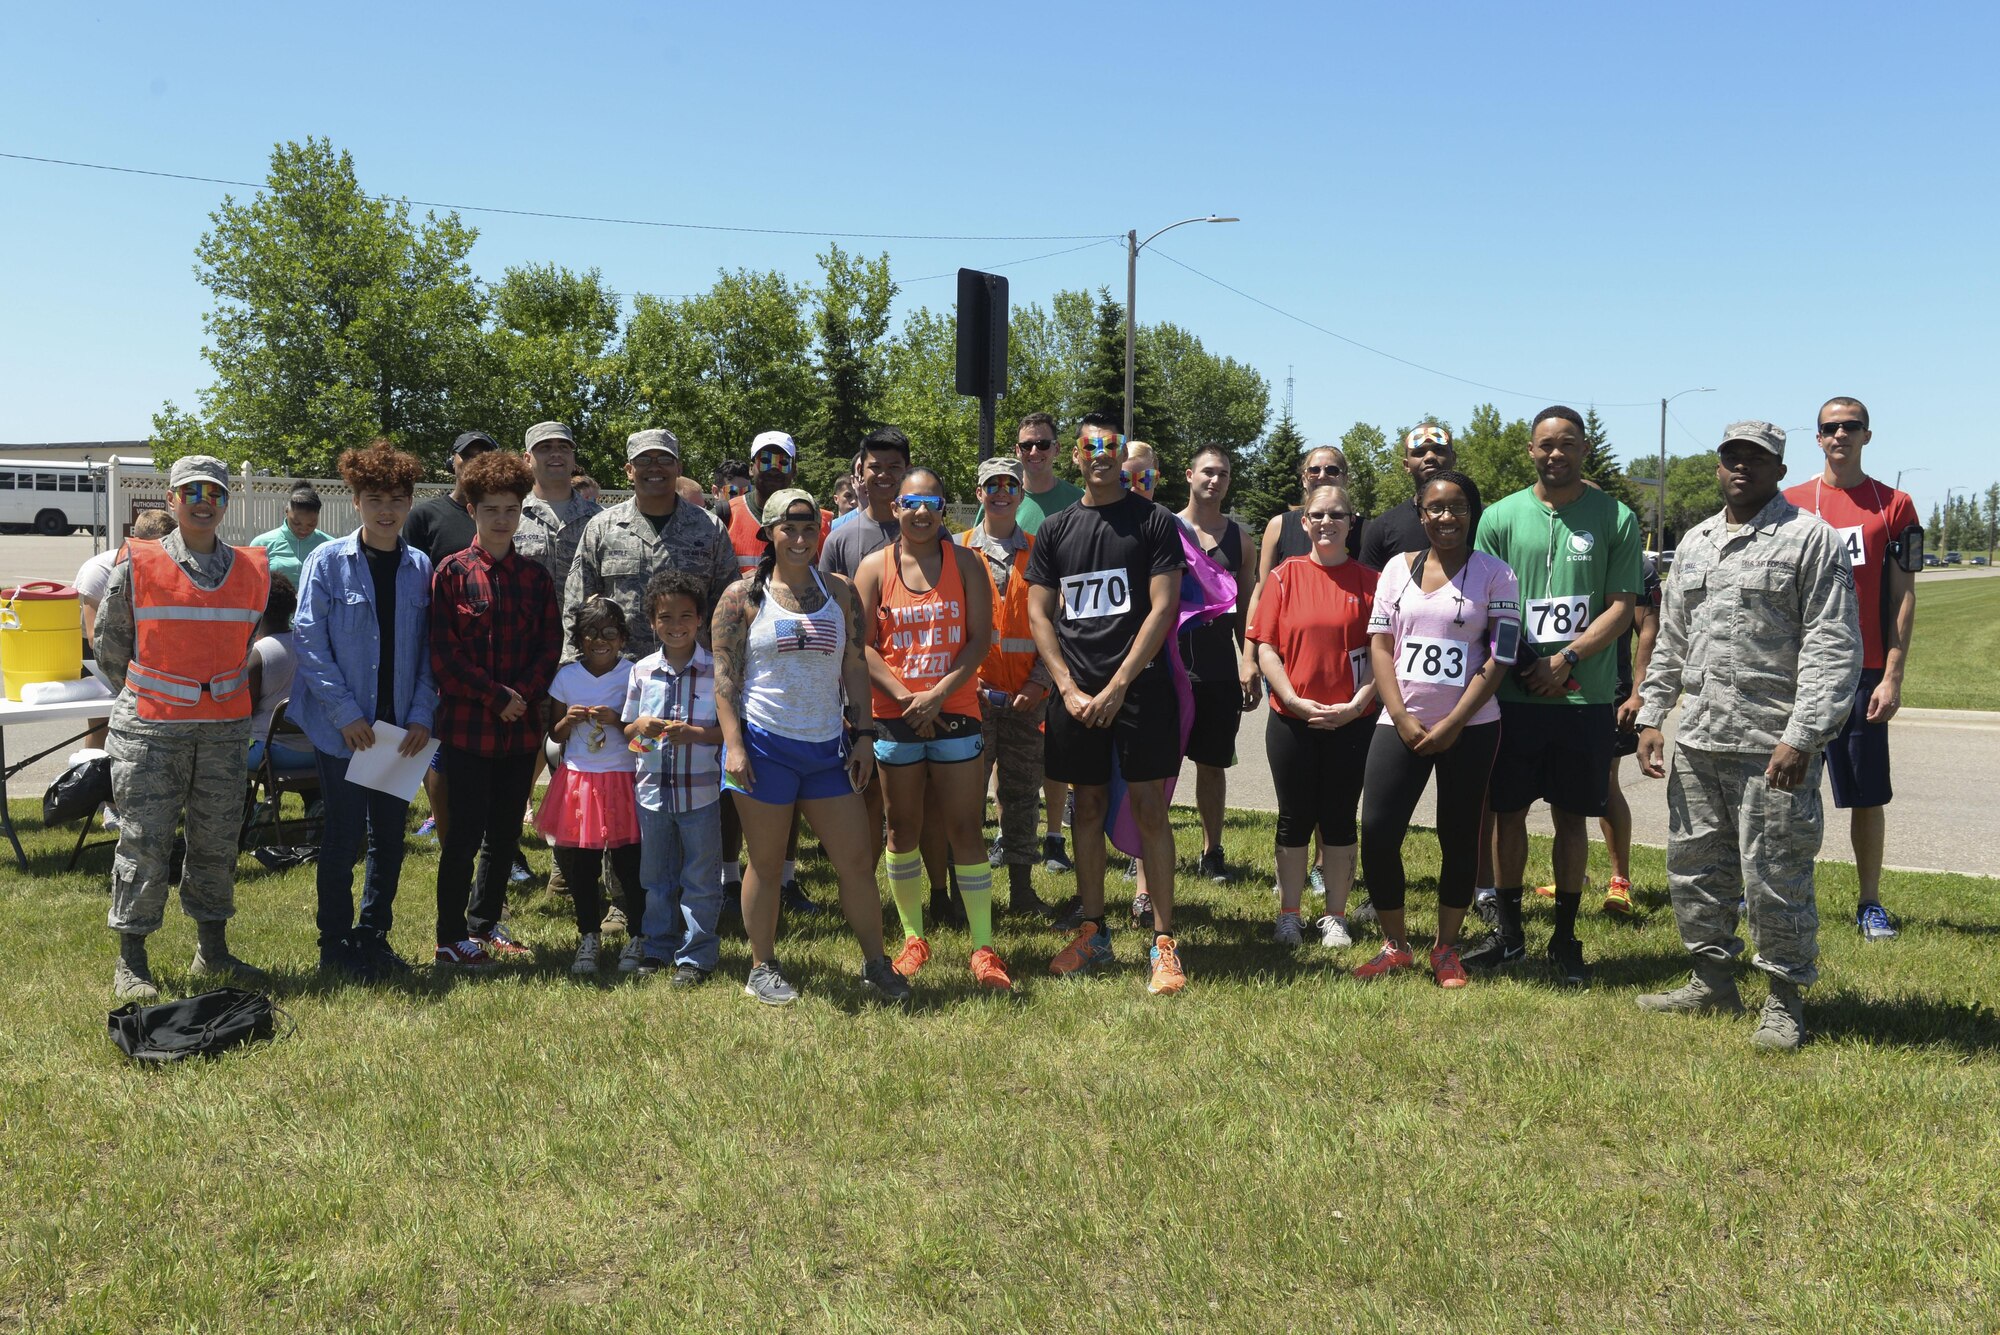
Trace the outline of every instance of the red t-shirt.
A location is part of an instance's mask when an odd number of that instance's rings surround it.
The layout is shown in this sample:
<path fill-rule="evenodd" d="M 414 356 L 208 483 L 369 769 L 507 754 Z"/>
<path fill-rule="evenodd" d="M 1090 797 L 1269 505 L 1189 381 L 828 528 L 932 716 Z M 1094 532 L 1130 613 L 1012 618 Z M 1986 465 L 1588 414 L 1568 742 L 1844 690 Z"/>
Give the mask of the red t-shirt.
<path fill-rule="evenodd" d="M 1883 630 L 1885 593 L 1884 578 L 1890 540 L 1920 522 L 1910 496 L 1867 477 L 1852 489 L 1842 489 L 1817 478 L 1785 490 L 1785 498 L 1799 508 L 1819 516 L 1840 535 L 1850 561 L 1859 610 L 1865 669 L 1878 670 L 1885 666 L 1886 638 Z"/>
<path fill-rule="evenodd" d="M 1269 573 L 1247 638 L 1274 647 L 1296 694 L 1308 700 L 1330 705 L 1349 702 L 1360 686 L 1370 680 L 1368 624 L 1379 574 L 1353 558 L 1329 568 L 1306 556 L 1288 558 Z M 1272 693 L 1271 706 L 1280 714 L 1289 716 Z"/>

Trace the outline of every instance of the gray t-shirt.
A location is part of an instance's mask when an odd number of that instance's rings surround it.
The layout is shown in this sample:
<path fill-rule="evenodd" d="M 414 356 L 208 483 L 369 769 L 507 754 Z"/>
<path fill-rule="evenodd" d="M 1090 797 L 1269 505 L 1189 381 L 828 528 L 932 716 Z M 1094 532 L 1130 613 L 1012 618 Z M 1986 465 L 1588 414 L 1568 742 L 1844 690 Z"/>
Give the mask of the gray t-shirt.
<path fill-rule="evenodd" d="M 900 536 L 900 525 L 897 520 L 877 521 L 864 511 L 857 511 L 854 518 L 831 532 L 824 543 L 818 566 L 821 571 L 835 573 L 851 579 L 865 557 L 889 545 Z"/>

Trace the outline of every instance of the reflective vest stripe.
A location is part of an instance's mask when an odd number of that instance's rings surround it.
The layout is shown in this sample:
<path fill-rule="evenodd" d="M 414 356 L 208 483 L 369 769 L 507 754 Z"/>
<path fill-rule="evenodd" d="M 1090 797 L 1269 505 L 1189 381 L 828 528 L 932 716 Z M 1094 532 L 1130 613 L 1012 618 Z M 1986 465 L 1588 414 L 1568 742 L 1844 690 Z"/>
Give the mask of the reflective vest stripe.
<path fill-rule="evenodd" d="M 1032 655 L 1038 652 L 1035 641 L 1031 639 L 1009 638 L 1002 638 L 996 643 L 1000 652 L 1006 654 L 1023 654 Z"/>
<path fill-rule="evenodd" d="M 261 618 L 261 613 L 252 609 L 154 606 L 133 609 L 134 620 L 242 622 L 255 623 Z"/>
<path fill-rule="evenodd" d="M 192 680 L 156 671 L 134 661 L 127 665 L 126 680 L 136 694 L 173 704 L 186 705 L 198 704 L 202 692 L 201 683 Z"/>

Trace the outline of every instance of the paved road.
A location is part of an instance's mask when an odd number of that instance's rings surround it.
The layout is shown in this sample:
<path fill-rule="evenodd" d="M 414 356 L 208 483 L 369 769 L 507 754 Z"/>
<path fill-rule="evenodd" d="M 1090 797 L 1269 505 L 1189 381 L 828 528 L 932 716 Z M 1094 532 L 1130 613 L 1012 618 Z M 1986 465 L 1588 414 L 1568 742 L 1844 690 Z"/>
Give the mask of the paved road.
<path fill-rule="evenodd" d="M 1898 796 L 1888 820 L 1886 860 L 1891 867 L 1959 872 L 2000 877 L 2000 803 L 1967 799 L 1984 777 L 2000 774 L 2000 713 L 1904 709 L 1893 726 Z M 92 550 L 88 537 L 0 536 L 0 585 L 36 578 L 70 579 Z M 1264 721 L 1261 713 L 1247 717 L 1239 738 L 1239 765 L 1231 771 L 1230 805 L 1255 810 L 1276 809 L 1263 747 Z M 1622 769 L 1638 842 L 1663 846 L 1666 840 L 1664 783 L 1640 778 L 1633 761 Z M 17 757 L 54 744 L 68 734 L 61 727 L 9 728 L 5 739 L 8 752 Z M 11 786 L 10 797 L 38 795 L 63 765 L 60 754 L 23 772 Z M 1852 860 L 1844 819 L 1832 810 L 1830 789 L 1824 794 L 1829 815 L 1825 857 Z M 2000 570 L 1964 568 L 1925 572 L 1921 582 L 2000 577 Z M 1186 767 L 1177 790 L 1178 802 L 1193 803 L 1193 767 Z M 1537 808 L 1529 823 L 1538 833 L 1552 833 L 1545 809 Z M 1415 819 L 1430 824 L 1433 809 L 1428 794 Z"/>

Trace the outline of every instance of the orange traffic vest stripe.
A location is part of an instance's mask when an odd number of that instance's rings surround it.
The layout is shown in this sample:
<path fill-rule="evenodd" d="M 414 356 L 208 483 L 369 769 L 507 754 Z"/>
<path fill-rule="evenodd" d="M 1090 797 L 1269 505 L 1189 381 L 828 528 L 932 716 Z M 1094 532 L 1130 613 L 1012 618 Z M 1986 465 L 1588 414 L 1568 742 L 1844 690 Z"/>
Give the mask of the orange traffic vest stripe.
<path fill-rule="evenodd" d="M 731 497 L 728 533 L 736 558 L 740 576 L 752 573 L 767 549 L 762 527 L 749 508 L 748 494 Z M 822 508 L 819 539 L 813 556 L 816 562 L 827 536 L 833 515 Z"/>
<path fill-rule="evenodd" d="M 140 718 L 156 721 L 212 721 L 249 718 L 253 704 L 248 687 L 248 652 L 269 593 L 268 552 L 258 547 L 232 547 L 232 565 L 222 585 L 214 590 L 201 590 L 158 542 L 130 538 L 125 546 L 135 630 L 135 652 L 125 674 Z"/>
<path fill-rule="evenodd" d="M 947 675 L 966 642 L 968 625 L 965 592 L 955 547 L 942 542 L 941 578 L 935 587 L 921 594 L 909 588 L 900 576 L 901 542 L 896 542 L 869 559 L 881 559 L 885 564 L 874 629 L 875 647 L 894 676 L 911 692 L 931 689 Z M 941 714 L 981 717 L 976 676 L 969 679 L 944 701 Z M 879 719 L 901 718 L 904 709 L 892 699 L 871 684 L 873 715 Z"/>
<path fill-rule="evenodd" d="M 980 558 L 992 592 L 995 625 L 993 641 L 979 673 L 980 679 L 990 687 L 1016 694 L 1024 687 L 1038 658 L 1028 614 L 1028 584 L 1025 573 L 1035 537 L 1024 532 L 1028 545 L 1013 555 L 1007 594 L 1002 598 L 993 577 L 992 570 L 983 553 Z M 968 540 L 968 549 L 978 551 Z"/>

